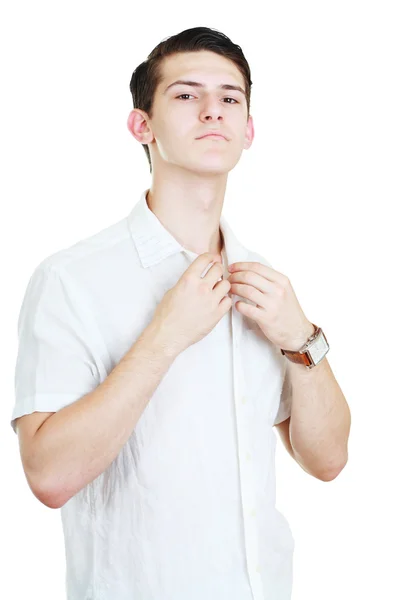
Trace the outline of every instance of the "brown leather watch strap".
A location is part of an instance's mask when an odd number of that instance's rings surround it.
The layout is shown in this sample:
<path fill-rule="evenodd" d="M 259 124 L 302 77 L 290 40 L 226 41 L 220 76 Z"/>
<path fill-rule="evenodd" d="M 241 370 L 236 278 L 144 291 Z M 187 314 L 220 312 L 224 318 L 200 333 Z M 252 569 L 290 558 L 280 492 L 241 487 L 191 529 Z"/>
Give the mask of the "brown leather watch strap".
<path fill-rule="evenodd" d="M 298 351 L 285 350 L 281 349 L 281 353 L 287 357 L 290 360 L 295 363 L 303 364 L 309 367 L 312 363 L 306 351 L 302 352 Z M 312 324 L 314 327 L 314 332 L 307 341 L 306 343 L 310 341 L 310 339 L 315 339 L 320 332 L 320 328 L 312 322 Z"/>
<path fill-rule="evenodd" d="M 310 366 L 312 363 L 307 353 L 294 352 L 281 350 L 281 353 L 287 357 L 290 360 L 295 363 L 303 364 L 306 366 Z"/>

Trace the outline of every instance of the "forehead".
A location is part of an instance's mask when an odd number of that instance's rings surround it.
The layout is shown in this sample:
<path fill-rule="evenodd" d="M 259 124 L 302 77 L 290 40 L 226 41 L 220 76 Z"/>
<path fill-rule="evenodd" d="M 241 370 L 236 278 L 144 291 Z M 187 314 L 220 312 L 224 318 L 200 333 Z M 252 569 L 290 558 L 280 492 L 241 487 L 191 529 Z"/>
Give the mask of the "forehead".
<path fill-rule="evenodd" d="M 183 52 L 168 56 L 162 61 L 163 85 L 164 87 L 178 79 L 188 78 L 197 80 L 211 86 L 226 83 L 238 84 L 244 87 L 245 83 L 244 79 L 236 64 L 222 56 L 210 51 L 204 50 L 193 52 Z"/>

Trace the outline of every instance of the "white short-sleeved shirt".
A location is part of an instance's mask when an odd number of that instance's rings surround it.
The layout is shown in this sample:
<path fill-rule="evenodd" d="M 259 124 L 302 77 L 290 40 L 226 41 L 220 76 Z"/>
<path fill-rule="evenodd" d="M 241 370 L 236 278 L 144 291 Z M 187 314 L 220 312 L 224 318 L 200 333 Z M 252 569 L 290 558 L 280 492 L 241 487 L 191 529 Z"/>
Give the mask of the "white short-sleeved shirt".
<path fill-rule="evenodd" d="M 66 584 L 68 600 L 289 600 L 291 596 L 294 538 L 285 517 L 276 509 L 275 468 L 276 434 L 272 426 L 290 417 L 291 391 L 286 374 L 286 357 L 264 336 L 256 323 L 238 312 L 234 302 L 245 299 L 232 294 L 233 306 L 208 335 L 182 352 L 171 365 L 147 405 L 128 440 L 108 468 L 60 508 L 66 547 Z M 46 258 L 36 267 L 28 283 L 18 322 L 19 345 L 15 374 L 16 399 L 11 422 L 15 432 L 15 418 L 36 411 L 57 411 L 95 389 L 121 360 L 151 320 L 156 306 L 198 255 L 182 247 L 148 207 L 146 189 L 127 217 L 92 236 Z M 255 261 L 270 265 L 262 256 L 243 247 L 221 214 L 224 266 L 239 261 Z"/>

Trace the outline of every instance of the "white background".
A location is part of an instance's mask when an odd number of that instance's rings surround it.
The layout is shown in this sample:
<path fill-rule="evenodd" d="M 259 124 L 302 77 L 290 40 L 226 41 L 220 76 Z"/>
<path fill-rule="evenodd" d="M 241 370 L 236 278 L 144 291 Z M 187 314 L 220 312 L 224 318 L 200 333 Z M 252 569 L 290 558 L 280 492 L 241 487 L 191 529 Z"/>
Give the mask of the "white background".
<path fill-rule="evenodd" d="M 190 3 L 169 2 L 159 7 L 152 3 L 84 1 L 54 2 L 11 2 L 1 20 L 1 78 L 2 214 L 0 235 L 3 289 L 1 296 L 2 366 L 1 439 L 1 596 L 10 600 L 34 597 L 52 600 L 64 598 L 65 559 L 60 513 L 41 504 L 29 490 L 19 458 L 18 439 L 9 425 L 13 404 L 18 314 L 28 280 L 37 264 L 50 254 L 77 242 L 126 216 L 151 180 L 145 152 L 125 127 L 132 104 L 129 83 L 132 72 L 163 38 L 198 25 L 219 29 L 243 48 L 253 79 L 251 109 L 255 125 L 255 141 L 229 176 L 224 213 L 241 242 L 265 256 L 275 268 L 289 277 L 307 318 L 322 327 L 331 346 L 328 359 L 352 411 L 349 462 L 337 479 L 325 484 L 304 472 L 277 441 L 277 506 L 289 521 L 296 541 L 293 600 L 350 600 L 400 597 L 399 564 L 398 420 L 399 416 L 398 367 L 399 358 L 398 229 L 400 136 L 399 43 L 398 3 L 345 0 L 260 3 L 201 2 L 190 14 Z"/>

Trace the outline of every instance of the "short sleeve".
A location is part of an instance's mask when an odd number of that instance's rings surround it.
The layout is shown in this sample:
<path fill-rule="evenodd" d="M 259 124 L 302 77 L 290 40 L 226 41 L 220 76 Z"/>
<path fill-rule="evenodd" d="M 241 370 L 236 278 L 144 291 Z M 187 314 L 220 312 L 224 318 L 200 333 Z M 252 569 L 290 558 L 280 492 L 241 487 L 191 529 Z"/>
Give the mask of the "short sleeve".
<path fill-rule="evenodd" d="M 72 277 L 65 272 L 42 262 L 34 271 L 29 281 L 21 306 L 18 322 L 18 349 L 15 367 L 15 402 L 12 414 L 11 425 L 16 433 L 15 418 L 34 412 L 55 412 L 78 399 L 94 389 L 100 382 L 92 350 L 93 340 L 93 321 L 88 318 L 88 308 L 85 304 L 85 299 Z"/>
<path fill-rule="evenodd" d="M 274 426 L 280 423 L 289 418 L 291 414 L 292 394 L 292 386 L 289 377 L 289 369 L 285 368 L 285 374 L 283 382 L 278 411 L 275 419 Z"/>

